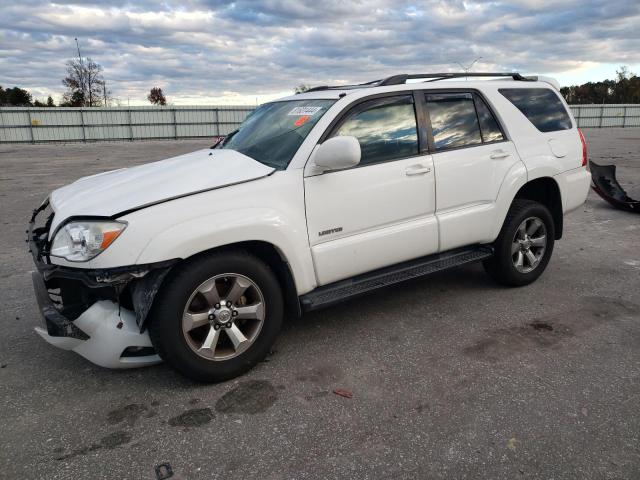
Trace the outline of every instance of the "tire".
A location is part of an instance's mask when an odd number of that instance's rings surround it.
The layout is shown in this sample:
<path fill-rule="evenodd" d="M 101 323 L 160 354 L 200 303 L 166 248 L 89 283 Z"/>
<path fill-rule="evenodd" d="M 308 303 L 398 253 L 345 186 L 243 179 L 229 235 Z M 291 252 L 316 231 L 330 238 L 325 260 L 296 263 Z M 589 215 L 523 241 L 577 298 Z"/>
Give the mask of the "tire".
<path fill-rule="evenodd" d="M 244 373 L 265 358 L 276 338 L 283 322 L 283 301 L 282 292 L 276 276 L 268 266 L 258 258 L 243 251 L 224 251 L 197 257 L 178 266 L 156 295 L 148 327 L 151 340 L 160 357 L 177 371 L 185 376 L 200 382 L 216 382 L 228 380 Z"/>
<path fill-rule="evenodd" d="M 534 201 L 522 199 L 516 199 L 511 205 L 498 238 L 494 243 L 494 256 L 483 262 L 486 271 L 495 280 L 503 285 L 515 287 L 527 285 L 535 281 L 544 271 L 549 261 L 553 251 L 555 235 L 555 229 L 552 215 L 544 205 Z M 522 225 L 526 232 L 526 237 L 523 236 Z M 536 221 L 542 224 L 536 228 Z M 544 236 L 544 243 L 540 238 Z M 534 256 L 537 261 L 533 261 Z"/>

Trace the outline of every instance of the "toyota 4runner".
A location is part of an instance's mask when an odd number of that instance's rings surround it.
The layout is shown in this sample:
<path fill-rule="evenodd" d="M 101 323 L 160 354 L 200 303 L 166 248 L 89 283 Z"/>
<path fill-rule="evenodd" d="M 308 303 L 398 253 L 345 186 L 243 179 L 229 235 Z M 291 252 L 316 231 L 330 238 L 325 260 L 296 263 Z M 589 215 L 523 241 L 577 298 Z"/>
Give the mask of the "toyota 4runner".
<path fill-rule="evenodd" d="M 47 327 L 35 329 L 50 344 L 76 352 L 99 365 L 116 368 L 148 365 L 163 360 L 185 375 L 201 381 L 223 381 L 246 371 L 266 356 L 286 316 L 296 316 L 387 285 L 479 260 L 493 279 L 508 286 L 526 286 L 543 273 L 563 232 L 563 215 L 584 203 L 590 184 L 585 141 L 553 80 L 510 73 L 396 75 L 358 86 L 321 87 L 260 106 L 233 132 L 212 148 L 149 164 L 86 177 L 52 192 L 31 217 L 28 241 L 38 270 L 33 273 L 34 288 Z"/>

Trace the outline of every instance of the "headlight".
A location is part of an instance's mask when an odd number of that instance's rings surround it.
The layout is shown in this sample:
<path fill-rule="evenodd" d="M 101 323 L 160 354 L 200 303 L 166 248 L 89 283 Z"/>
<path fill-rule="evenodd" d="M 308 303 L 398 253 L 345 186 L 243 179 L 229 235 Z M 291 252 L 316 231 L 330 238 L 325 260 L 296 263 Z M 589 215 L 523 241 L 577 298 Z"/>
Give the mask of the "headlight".
<path fill-rule="evenodd" d="M 51 256 L 64 258 L 69 261 L 76 262 L 84 262 L 92 259 L 111 245 L 127 226 L 124 222 L 112 221 L 87 220 L 85 221 L 72 221 L 60 228 L 54 237 L 50 253 Z"/>

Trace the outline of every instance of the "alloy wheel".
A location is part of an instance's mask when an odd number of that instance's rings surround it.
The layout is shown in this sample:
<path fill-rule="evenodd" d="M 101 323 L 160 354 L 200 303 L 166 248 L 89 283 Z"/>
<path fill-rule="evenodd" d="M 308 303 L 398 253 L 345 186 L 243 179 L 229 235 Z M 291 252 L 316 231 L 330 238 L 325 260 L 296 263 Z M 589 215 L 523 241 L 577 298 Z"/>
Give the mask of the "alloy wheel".
<path fill-rule="evenodd" d="M 188 300 L 182 316 L 182 331 L 187 344 L 196 354 L 209 360 L 219 361 L 231 359 L 246 351 L 259 335 L 265 318 L 265 304 L 263 294 L 255 282 L 243 275 L 235 273 L 225 273 L 211 278 L 202 283 L 191 295 Z"/>
<path fill-rule="evenodd" d="M 547 232 L 543 221 L 537 217 L 529 217 L 522 222 L 516 231 L 512 242 L 511 253 L 513 264 L 517 271 L 521 273 L 528 273 L 536 269 L 540 263 L 546 250 L 547 242 Z"/>

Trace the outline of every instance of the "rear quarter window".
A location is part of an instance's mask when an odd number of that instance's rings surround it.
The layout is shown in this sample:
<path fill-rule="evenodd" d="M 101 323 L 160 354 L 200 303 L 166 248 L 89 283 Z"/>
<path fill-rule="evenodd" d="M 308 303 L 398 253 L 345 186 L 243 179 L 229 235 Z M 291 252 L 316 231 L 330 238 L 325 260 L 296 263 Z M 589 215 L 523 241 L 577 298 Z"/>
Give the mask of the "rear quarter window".
<path fill-rule="evenodd" d="M 506 88 L 498 91 L 523 113 L 528 120 L 541 132 L 548 132 L 571 129 L 572 125 L 570 117 L 560 99 L 556 93 L 550 89 L 542 88 Z"/>

